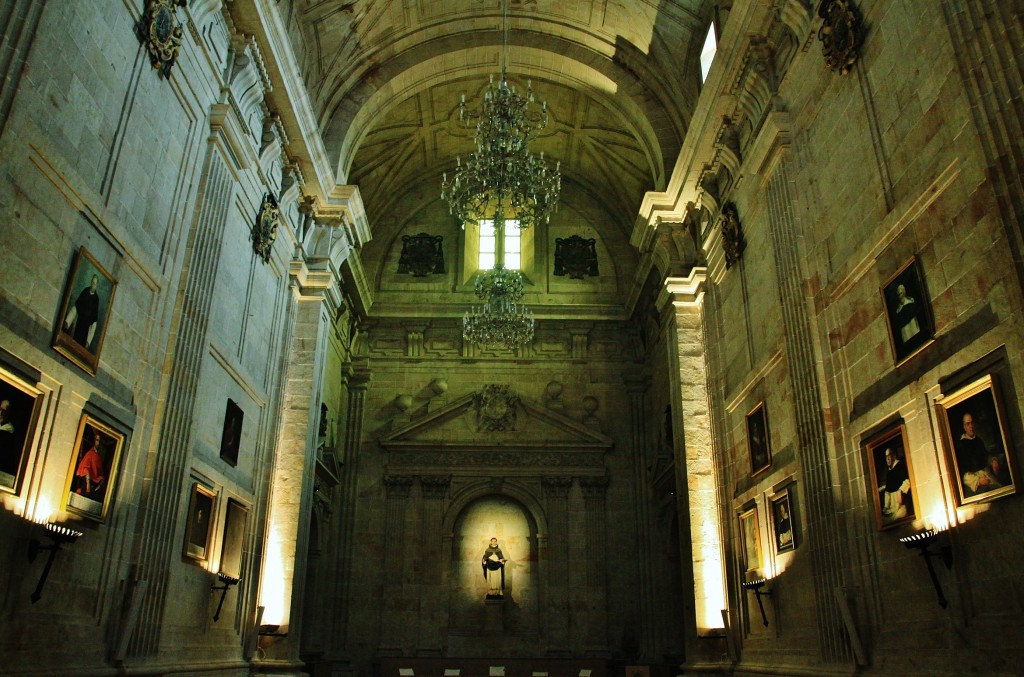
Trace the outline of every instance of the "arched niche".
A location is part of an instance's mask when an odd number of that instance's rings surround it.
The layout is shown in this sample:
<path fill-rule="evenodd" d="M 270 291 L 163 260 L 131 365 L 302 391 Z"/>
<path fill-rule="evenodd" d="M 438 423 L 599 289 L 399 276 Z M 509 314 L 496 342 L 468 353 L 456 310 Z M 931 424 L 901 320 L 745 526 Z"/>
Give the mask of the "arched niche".
<path fill-rule="evenodd" d="M 506 485 L 497 491 L 491 484 L 468 491 L 454 501 L 445 521 L 446 533 L 450 534 L 451 575 L 449 579 L 451 637 L 450 645 L 463 648 L 458 654 L 466 655 L 475 646 L 494 648 L 496 640 L 506 650 L 514 653 L 522 639 L 537 636 L 540 583 L 540 535 L 538 505 L 532 496 Z M 504 600 L 486 600 L 487 587 L 482 566 L 482 558 L 491 538 L 496 538 L 506 560 Z M 473 639 L 487 637 L 487 642 L 479 643 Z"/>

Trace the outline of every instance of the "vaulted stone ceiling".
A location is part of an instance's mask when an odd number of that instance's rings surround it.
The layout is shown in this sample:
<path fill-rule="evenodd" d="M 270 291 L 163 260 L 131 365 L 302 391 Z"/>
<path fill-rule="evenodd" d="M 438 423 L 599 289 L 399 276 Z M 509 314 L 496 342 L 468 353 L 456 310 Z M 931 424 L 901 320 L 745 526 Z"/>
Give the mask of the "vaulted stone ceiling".
<path fill-rule="evenodd" d="M 359 185 L 375 240 L 403 228 L 409 217 L 438 203 L 441 174 L 454 168 L 456 155 L 466 156 L 473 149 L 471 133 L 458 123 L 458 102 L 462 94 L 475 106 L 490 76 L 501 75 L 503 0 L 283 0 L 279 3 L 327 149 L 341 182 Z M 538 100 L 546 100 L 551 118 L 549 126 L 530 148 L 562 163 L 563 203 L 587 214 L 594 227 L 619 244 L 626 244 L 645 191 L 663 189 L 679 150 L 699 89 L 699 53 L 711 16 L 711 0 L 509 0 L 507 68 L 510 82 L 522 86 L 531 81 Z"/>

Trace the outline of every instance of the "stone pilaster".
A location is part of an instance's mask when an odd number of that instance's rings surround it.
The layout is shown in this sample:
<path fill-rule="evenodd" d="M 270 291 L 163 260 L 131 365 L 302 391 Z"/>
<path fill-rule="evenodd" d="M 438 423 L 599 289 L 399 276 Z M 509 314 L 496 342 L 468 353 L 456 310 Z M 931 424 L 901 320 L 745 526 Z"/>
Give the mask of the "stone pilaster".
<path fill-rule="evenodd" d="M 233 173 L 216 144 L 211 144 L 202 176 L 201 201 L 187 247 L 187 258 L 183 268 L 175 322 L 177 328 L 169 377 L 165 412 L 158 449 L 141 500 L 137 580 L 147 582 L 146 594 L 141 605 L 137 629 L 129 645 L 128 657 L 153 657 L 158 651 L 171 564 L 181 547 L 175 537 L 180 501 L 185 500 L 183 486 L 189 463 L 196 396 L 203 357 L 207 349 L 211 307 L 223 242 L 223 234 L 236 189 Z"/>
<path fill-rule="evenodd" d="M 440 537 L 445 507 L 451 483 L 451 476 L 424 476 L 419 479 L 423 498 L 423 530 L 420 551 L 423 566 L 420 592 L 420 628 L 418 646 L 419 652 L 424 655 L 441 655 L 444 641 L 442 627 L 447 627 L 446 619 L 441 618 L 446 605 L 447 574 L 444 570 Z"/>
<path fill-rule="evenodd" d="M 548 550 L 547 587 L 546 601 L 547 653 L 550 657 L 567 655 L 570 644 L 569 629 L 570 616 L 568 603 L 569 569 L 568 548 L 563 545 L 569 542 L 568 505 L 569 494 L 572 484 L 572 477 L 550 477 L 542 479 L 542 484 L 549 517 L 550 546 Z"/>
<path fill-rule="evenodd" d="M 685 587 L 692 585 L 693 595 L 692 605 L 688 604 L 684 614 L 686 656 L 693 661 L 700 660 L 696 639 L 721 626 L 721 610 L 726 608 L 722 534 L 719 519 L 721 508 L 719 499 L 716 454 L 713 438 L 705 341 L 704 310 L 704 287 L 707 275 L 706 268 L 695 267 L 686 278 L 667 278 L 660 300 L 660 305 L 671 305 L 668 328 L 675 342 L 669 346 L 668 367 L 679 379 L 674 379 L 671 390 L 676 496 L 680 516 L 682 579 Z"/>
<path fill-rule="evenodd" d="M 339 498 L 339 518 L 336 522 L 337 530 L 334 534 L 337 544 L 339 568 L 338 573 L 339 582 L 337 599 L 340 607 L 336 620 L 335 635 L 338 639 L 338 645 L 345 646 L 348 628 L 348 607 L 342 601 L 350 599 L 351 592 L 353 564 L 352 559 L 354 525 L 360 455 L 366 391 L 372 374 L 364 358 L 343 367 L 340 376 L 348 390 L 348 404 L 344 426 L 343 470 Z"/>
<path fill-rule="evenodd" d="M 415 478 L 404 476 L 389 476 L 384 477 L 383 482 L 386 492 L 385 521 L 384 592 L 384 602 L 382 611 L 380 635 L 381 639 L 380 654 L 385 655 L 398 655 L 401 648 L 400 643 L 404 633 L 402 625 L 405 621 L 401 608 L 405 597 L 403 584 L 406 574 L 406 554 L 405 547 L 407 540 L 405 519 L 410 493 Z M 417 553 L 408 553 L 411 558 Z"/>
<path fill-rule="evenodd" d="M 606 656 L 610 640 L 608 633 L 607 587 L 608 582 L 605 558 L 593 554 L 607 552 L 607 507 L 606 498 L 609 478 L 605 476 L 599 477 L 583 477 L 579 479 L 585 510 L 585 524 L 586 552 L 592 556 L 585 557 L 586 573 L 584 590 L 587 613 L 585 628 L 585 649 L 588 656 Z"/>
<path fill-rule="evenodd" d="M 627 377 L 625 385 L 629 396 L 631 441 L 634 495 L 634 509 L 636 524 L 637 569 L 639 594 L 637 601 L 637 611 L 636 626 L 643 634 L 637 638 L 639 653 L 638 660 L 653 659 L 657 656 L 656 628 L 659 621 L 657 614 L 657 579 L 653 559 L 652 546 L 654 542 L 651 509 L 652 493 L 649 481 L 648 464 L 647 402 L 646 394 L 650 387 L 650 379 L 645 375 L 638 374 Z"/>
<path fill-rule="evenodd" d="M 337 279 L 331 266 L 309 264 L 297 259 L 291 264 L 292 291 L 291 328 L 281 405 L 280 427 L 271 479 L 266 547 L 261 603 L 264 608 L 263 622 L 278 625 L 286 637 L 262 643 L 265 657 L 260 666 L 275 669 L 302 670 L 300 654 L 309 530 L 313 507 L 320 411 L 319 397 L 326 359 L 327 337 L 338 306 Z"/>
<path fill-rule="evenodd" d="M 807 504 L 807 543 L 813 570 L 814 595 L 821 655 L 824 662 L 845 662 L 853 659 L 841 616 L 835 600 L 834 589 L 844 585 L 843 563 L 847 561 L 834 492 L 820 386 L 813 347 L 816 343 L 810 320 L 807 297 L 804 287 L 793 202 L 794 197 L 783 144 L 781 157 L 764 186 L 763 195 L 767 205 L 772 246 L 778 282 L 786 353 L 790 375 L 797 435 L 796 447 Z"/>

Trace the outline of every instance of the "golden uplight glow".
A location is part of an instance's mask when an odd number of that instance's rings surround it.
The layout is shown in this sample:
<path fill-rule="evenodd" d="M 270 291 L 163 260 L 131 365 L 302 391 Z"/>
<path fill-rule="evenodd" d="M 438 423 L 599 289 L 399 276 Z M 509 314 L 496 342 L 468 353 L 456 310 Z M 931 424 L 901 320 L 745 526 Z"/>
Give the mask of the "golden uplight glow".
<path fill-rule="evenodd" d="M 281 540 L 279 531 L 272 524 L 268 539 L 261 583 L 260 596 L 260 605 L 264 607 L 263 623 L 267 624 L 284 625 L 288 622 L 289 596 L 286 587 L 286 582 Z"/>

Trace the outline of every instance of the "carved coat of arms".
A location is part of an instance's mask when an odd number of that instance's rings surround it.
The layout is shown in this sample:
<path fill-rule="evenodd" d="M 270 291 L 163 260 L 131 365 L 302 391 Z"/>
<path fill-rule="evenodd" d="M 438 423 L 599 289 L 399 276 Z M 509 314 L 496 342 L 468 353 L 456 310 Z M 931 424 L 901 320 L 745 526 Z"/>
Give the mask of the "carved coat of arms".
<path fill-rule="evenodd" d="M 488 384 L 476 396 L 478 429 L 486 432 L 515 430 L 516 408 L 519 402 L 519 396 L 513 393 L 508 385 Z"/>

